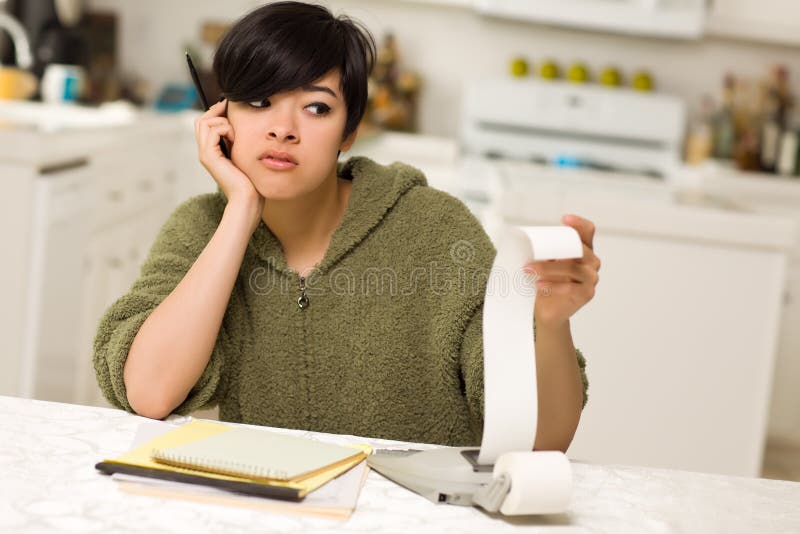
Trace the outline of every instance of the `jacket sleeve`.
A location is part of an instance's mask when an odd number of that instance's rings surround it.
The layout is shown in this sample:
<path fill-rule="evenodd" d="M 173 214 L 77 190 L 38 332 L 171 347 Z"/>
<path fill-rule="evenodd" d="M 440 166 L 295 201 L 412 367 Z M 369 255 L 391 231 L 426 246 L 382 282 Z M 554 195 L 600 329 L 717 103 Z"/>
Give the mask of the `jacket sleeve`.
<path fill-rule="evenodd" d="M 460 351 L 460 371 L 463 378 L 466 396 L 473 428 L 482 428 L 484 411 L 483 396 L 484 389 L 483 372 L 483 307 L 482 305 L 475 310 L 466 326 L 462 340 Z M 588 381 L 585 369 L 586 361 L 581 351 L 576 348 L 576 355 L 583 385 L 583 408 L 588 400 Z M 534 340 L 535 338 L 535 324 L 534 326 Z"/>
<path fill-rule="evenodd" d="M 113 405 L 129 412 L 134 412 L 128 401 L 123 378 L 123 370 L 130 347 L 141 326 L 153 311 L 172 291 L 184 277 L 210 238 L 217 224 L 202 205 L 214 200 L 208 194 L 191 200 L 179 207 L 170 217 L 160 231 L 139 276 L 128 293 L 111 305 L 100 321 L 94 342 L 93 362 L 98 383 L 106 399 Z M 223 347 L 230 346 L 228 328 L 224 319 L 217 340 L 207 367 L 182 404 L 173 411 L 177 413 L 186 413 L 216 404 L 225 390 L 222 378 L 224 363 Z"/>

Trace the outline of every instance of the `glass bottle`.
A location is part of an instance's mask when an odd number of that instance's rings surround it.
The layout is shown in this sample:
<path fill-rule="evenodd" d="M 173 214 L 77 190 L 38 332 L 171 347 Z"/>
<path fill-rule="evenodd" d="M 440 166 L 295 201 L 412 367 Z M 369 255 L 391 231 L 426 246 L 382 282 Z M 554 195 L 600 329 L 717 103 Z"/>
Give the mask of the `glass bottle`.
<path fill-rule="evenodd" d="M 731 159 L 733 156 L 734 148 L 736 141 L 736 135 L 733 106 L 735 81 L 733 75 L 727 74 L 724 79 L 721 105 L 713 120 L 714 142 L 714 157 L 720 159 Z"/>

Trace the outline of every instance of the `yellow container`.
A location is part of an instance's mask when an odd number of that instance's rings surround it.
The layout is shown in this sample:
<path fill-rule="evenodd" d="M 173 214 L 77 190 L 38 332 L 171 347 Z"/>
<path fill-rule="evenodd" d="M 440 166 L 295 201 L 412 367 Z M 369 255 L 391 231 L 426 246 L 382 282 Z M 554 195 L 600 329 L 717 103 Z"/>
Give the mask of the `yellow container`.
<path fill-rule="evenodd" d="M 38 80 L 35 75 L 27 71 L 14 67 L 8 67 L 0 66 L 0 100 L 15 99 L 28 99 L 35 93 L 38 85 Z"/>

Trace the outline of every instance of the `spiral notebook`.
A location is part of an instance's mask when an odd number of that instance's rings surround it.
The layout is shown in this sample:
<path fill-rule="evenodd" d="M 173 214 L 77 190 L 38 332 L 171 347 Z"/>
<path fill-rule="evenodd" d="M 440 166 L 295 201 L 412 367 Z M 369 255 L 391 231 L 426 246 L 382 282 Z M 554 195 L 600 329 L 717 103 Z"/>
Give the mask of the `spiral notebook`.
<path fill-rule="evenodd" d="M 351 447 L 316 441 L 306 438 L 247 428 L 233 428 L 227 431 L 179 446 L 153 450 L 152 457 L 154 461 L 172 466 L 263 481 L 300 482 L 323 472 L 349 463 L 358 456 L 363 456 L 363 451 Z"/>
<path fill-rule="evenodd" d="M 233 491 L 268 497 L 291 500 L 302 500 L 306 495 L 347 471 L 365 459 L 372 451 L 368 445 L 356 445 L 343 447 L 349 454 L 349 459 L 317 469 L 313 474 L 307 474 L 296 480 L 277 480 L 218 473 L 200 469 L 175 466 L 155 461 L 152 456 L 154 451 L 166 451 L 230 432 L 238 428 L 214 422 L 193 420 L 159 436 L 114 459 L 107 459 L 96 464 L 95 468 L 107 475 L 118 473 L 195 484 L 208 485 Z M 227 459 L 237 458 L 235 449 L 225 451 Z M 265 430 L 254 429 L 246 429 L 255 432 L 269 432 Z M 314 445 L 327 445 L 313 440 Z"/>

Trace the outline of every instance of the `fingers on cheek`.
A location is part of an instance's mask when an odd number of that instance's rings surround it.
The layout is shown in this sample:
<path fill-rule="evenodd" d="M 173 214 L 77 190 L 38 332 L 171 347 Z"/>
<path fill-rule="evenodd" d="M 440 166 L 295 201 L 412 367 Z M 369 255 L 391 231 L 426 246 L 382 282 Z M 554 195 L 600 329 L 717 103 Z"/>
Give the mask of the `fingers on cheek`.
<path fill-rule="evenodd" d="M 225 137 L 228 132 L 229 128 L 228 126 L 224 125 L 215 126 L 212 130 L 215 135 L 211 137 L 211 140 L 216 140 L 217 137 L 221 137 L 219 138 Z"/>

